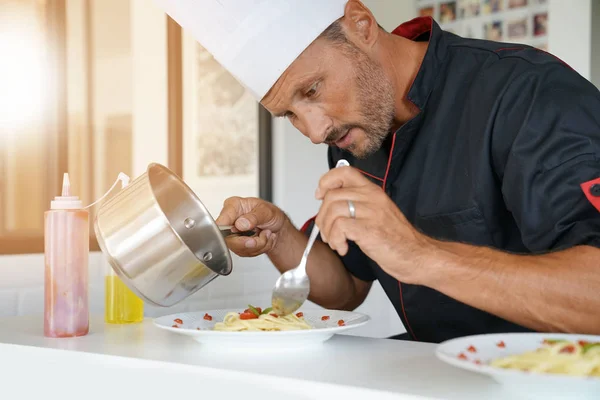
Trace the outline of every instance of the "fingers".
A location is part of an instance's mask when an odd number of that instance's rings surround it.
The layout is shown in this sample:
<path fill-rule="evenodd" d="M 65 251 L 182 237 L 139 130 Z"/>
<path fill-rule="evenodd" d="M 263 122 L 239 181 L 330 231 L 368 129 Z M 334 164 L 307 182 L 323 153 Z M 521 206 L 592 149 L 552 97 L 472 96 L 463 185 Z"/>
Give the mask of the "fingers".
<path fill-rule="evenodd" d="M 334 221 L 330 230 L 330 235 L 328 244 L 333 250 L 337 251 L 340 256 L 345 256 L 348 252 L 348 240 L 353 241 L 357 241 L 360 235 L 364 235 L 367 233 L 364 225 L 364 221 L 359 221 L 354 219 L 341 217 L 343 218 L 338 218 Z"/>
<path fill-rule="evenodd" d="M 243 257 L 254 257 L 265 253 L 273 249 L 276 241 L 277 235 L 269 230 L 264 230 L 259 233 L 261 234 L 251 237 L 231 236 L 225 239 L 229 249 L 237 255 Z"/>
<path fill-rule="evenodd" d="M 369 205 L 368 193 L 360 189 L 353 188 L 351 189 L 337 189 L 331 190 L 326 194 L 319 211 L 315 222 L 321 231 L 321 237 L 323 241 L 327 243 L 333 225 L 337 218 L 351 218 L 348 200 L 353 202 L 355 209 L 355 218 L 367 218 L 370 213 L 368 209 Z"/>
<path fill-rule="evenodd" d="M 246 257 L 251 257 L 260 255 L 272 250 L 276 242 L 277 235 L 276 232 L 280 229 L 284 215 L 277 207 L 263 200 L 255 198 L 249 198 L 231 197 L 225 201 L 220 214 L 216 221 L 217 225 L 232 225 L 232 232 L 244 232 L 252 230 L 256 230 L 259 234 L 249 237 L 233 235 L 225 239 L 226 243 L 230 250 L 239 256 Z M 281 215 L 277 215 L 278 211 Z"/>
<path fill-rule="evenodd" d="M 356 169 L 351 167 L 341 167 L 332 169 L 324 175 L 321 178 L 317 189 L 314 196 L 319 200 L 323 199 L 327 192 L 334 189 L 351 187 L 376 186 L 371 182 L 360 172 Z"/>
<path fill-rule="evenodd" d="M 262 229 L 267 229 L 271 228 L 272 223 L 275 219 L 274 208 L 270 204 L 263 202 L 258 204 L 248 212 L 238 217 L 235 222 L 235 227 L 241 231 L 246 231 L 257 228 Z"/>
<path fill-rule="evenodd" d="M 261 229 L 274 229 L 277 222 L 276 213 L 278 210 L 275 206 L 260 199 L 254 198 L 248 198 L 232 197 L 225 200 L 223 207 L 219 216 L 216 220 L 217 225 L 230 225 L 234 227 L 233 231 L 247 231 L 258 228 Z"/>
<path fill-rule="evenodd" d="M 232 227 L 242 211 L 242 199 L 238 197 L 232 197 L 225 200 L 220 214 L 215 221 L 217 225 L 232 225 Z"/>
<path fill-rule="evenodd" d="M 325 243 L 329 243 L 330 233 L 336 220 L 340 218 L 350 218 L 350 214 L 348 204 L 348 202 L 344 200 L 339 201 L 324 203 L 325 208 L 321 209 L 315 222 L 321 231 L 321 238 Z M 355 209 L 360 208 L 359 203 L 355 202 L 354 201 Z"/>

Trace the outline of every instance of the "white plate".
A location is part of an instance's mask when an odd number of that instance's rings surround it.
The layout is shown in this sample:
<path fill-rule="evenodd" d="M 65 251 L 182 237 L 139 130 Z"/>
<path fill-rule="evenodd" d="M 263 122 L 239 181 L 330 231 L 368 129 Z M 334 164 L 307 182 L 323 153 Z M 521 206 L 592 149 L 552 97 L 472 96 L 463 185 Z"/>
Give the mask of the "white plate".
<path fill-rule="evenodd" d="M 572 341 L 584 340 L 589 341 L 600 341 L 600 336 L 567 334 L 533 333 L 506 333 L 502 334 L 475 335 L 454 339 L 439 344 L 436 350 L 436 356 L 443 361 L 460 368 L 487 375 L 503 385 L 507 389 L 518 393 L 519 395 L 533 398 L 600 399 L 600 378 L 579 377 L 545 373 L 533 373 L 516 370 L 510 370 L 487 365 L 493 360 L 498 358 L 534 350 L 541 347 L 544 339 L 564 339 Z M 466 356 L 466 360 L 459 358 L 462 353 Z M 476 352 L 469 351 L 470 346 L 474 347 Z M 502 348 L 501 342 L 505 343 Z"/>
<path fill-rule="evenodd" d="M 180 313 L 159 317 L 154 320 L 154 324 L 158 327 L 180 335 L 186 335 L 203 344 L 209 344 L 222 345 L 227 348 L 235 347 L 251 348 L 255 347 L 266 348 L 297 348 L 303 346 L 321 343 L 329 339 L 334 335 L 366 324 L 371 319 L 366 315 L 353 312 L 330 310 L 302 310 L 305 320 L 314 328 L 308 330 L 286 331 L 246 332 L 225 332 L 212 330 L 215 324 L 222 321 L 227 312 L 240 312 L 244 309 L 226 309 L 224 310 L 205 310 L 197 312 Z M 212 321 L 203 320 L 206 313 L 212 316 Z M 338 320 L 344 320 L 345 326 L 338 326 Z M 330 316 L 329 320 L 322 321 L 322 316 Z M 174 319 L 179 319 L 184 323 L 176 324 Z"/>

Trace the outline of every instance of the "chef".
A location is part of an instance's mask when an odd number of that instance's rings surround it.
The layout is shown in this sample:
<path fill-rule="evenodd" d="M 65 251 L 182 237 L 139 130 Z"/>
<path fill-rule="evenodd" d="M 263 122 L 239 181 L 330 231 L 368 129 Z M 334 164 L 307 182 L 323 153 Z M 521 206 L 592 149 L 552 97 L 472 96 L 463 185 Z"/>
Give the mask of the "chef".
<path fill-rule="evenodd" d="M 600 214 L 594 206 L 600 198 L 600 93 L 593 85 L 556 57 L 528 46 L 467 39 L 443 31 L 430 16 L 406 22 L 389 34 L 381 28 L 368 8 L 356 0 L 157 0 L 170 16 L 195 36 L 274 116 L 286 118 L 314 144 L 327 143 L 330 171 L 319 180 L 315 195 L 322 203 L 316 217 L 297 230 L 282 209 L 257 198 L 227 198 L 217 223 L 234 225 L 238 230 L 258 229 L 259 236 L 230 238 L 228 244 L 234 253 L 248 257 L 266 254 L 281 273 L 297 265 L 307 242 L 307 235 L 316 223 L 322 232 L 309 257 L 310 300 L 330 309 L 354 309 L 363 302 L 375 280 L 380 282 L 406 328 L 408 339 L 437 342 L 460 336 L 483 333 L 537 331 L 600 334 Z M 348 159 L 352 167 L 333 168 L 340 158 Z"/>

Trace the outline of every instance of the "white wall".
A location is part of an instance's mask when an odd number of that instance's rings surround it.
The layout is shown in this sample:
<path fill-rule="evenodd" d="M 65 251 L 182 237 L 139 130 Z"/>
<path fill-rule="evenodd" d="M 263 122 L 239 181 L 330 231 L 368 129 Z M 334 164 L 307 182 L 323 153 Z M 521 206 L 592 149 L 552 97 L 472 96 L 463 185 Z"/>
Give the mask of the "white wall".
<path fill-rule="evenodd" d="M 591 63 L 590 80 L 600 89 L 600 0 L 592 0 L 591 25 L 592 25 L 591 44 Z"/>
<path fill-rule="evenodd" d="M 600 88 L 600 0 L 579 0 L 575 1 L 549 0 L 549 20 L 548 33 L 549 51 L 567 63 L 584 77 Z M 566 20 L 578 22 L 574 24 L 567 24 Z"/>
<path fill-rule="evenodd" d="M 415 2 L 411 0 L 362 0 L 363 4 L 367 6 L 372 12 L 381 26 L 387 31 L 391 31 L 404 22 L 405 22 L 416 17 L 416 9 Z"/>
<path fill-rule="evenodd" d="M 586 79 L 590 79 L 591 71 L 591 30 L 592 26 L 591 11 L 591 0 L 563 1 L 565 0 L 549 0 L 548 5 L 548 51 L 560 58 L 573 68 Z M 565 21 L 576 21 L 576 23 L 568 23 Z"/>

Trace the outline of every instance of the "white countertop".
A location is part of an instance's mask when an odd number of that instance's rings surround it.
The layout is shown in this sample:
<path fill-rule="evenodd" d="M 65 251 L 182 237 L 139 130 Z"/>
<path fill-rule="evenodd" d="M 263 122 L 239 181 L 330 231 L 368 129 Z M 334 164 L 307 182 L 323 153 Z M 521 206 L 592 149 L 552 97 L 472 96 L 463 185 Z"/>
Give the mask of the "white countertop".
<path fill-rule="evenodd" d="M 41 316 L 0 318 L 0 370 L 3 374 L 3 390 L 13 390 L 39 392 L 58 390 L 66 394 L 64 384 L 86 387 L 90 397 L 104 398 L 111 393 L 122 399 L 128 391 L 138 396 L 145 391 L 157 396 L 161 393 L 188 397 L 191 390 L 199 396 L 211 393 L 226 398 L 239 398 L 238 390 L 244 399 L 261 398 L 312 399 L 338 397 L 364 398 L 375 394 L 378 399 L 485 399 L 490 400 L 511 398 L 518 400 L 490 378 L 449 366 L 435 357 L 433 344 L 337 335 L 323 344 L 298 350 L 241 352 L 204 346 L 185 336 L 173 334 L 155 327 L 150 319 L 135 325 L 106 325 L 101 316 L 92 318 L 90 333 L 84 337 L 64 339 L 44 338 Z M 121 381 L 119 391 L 114 388 Z"/>

